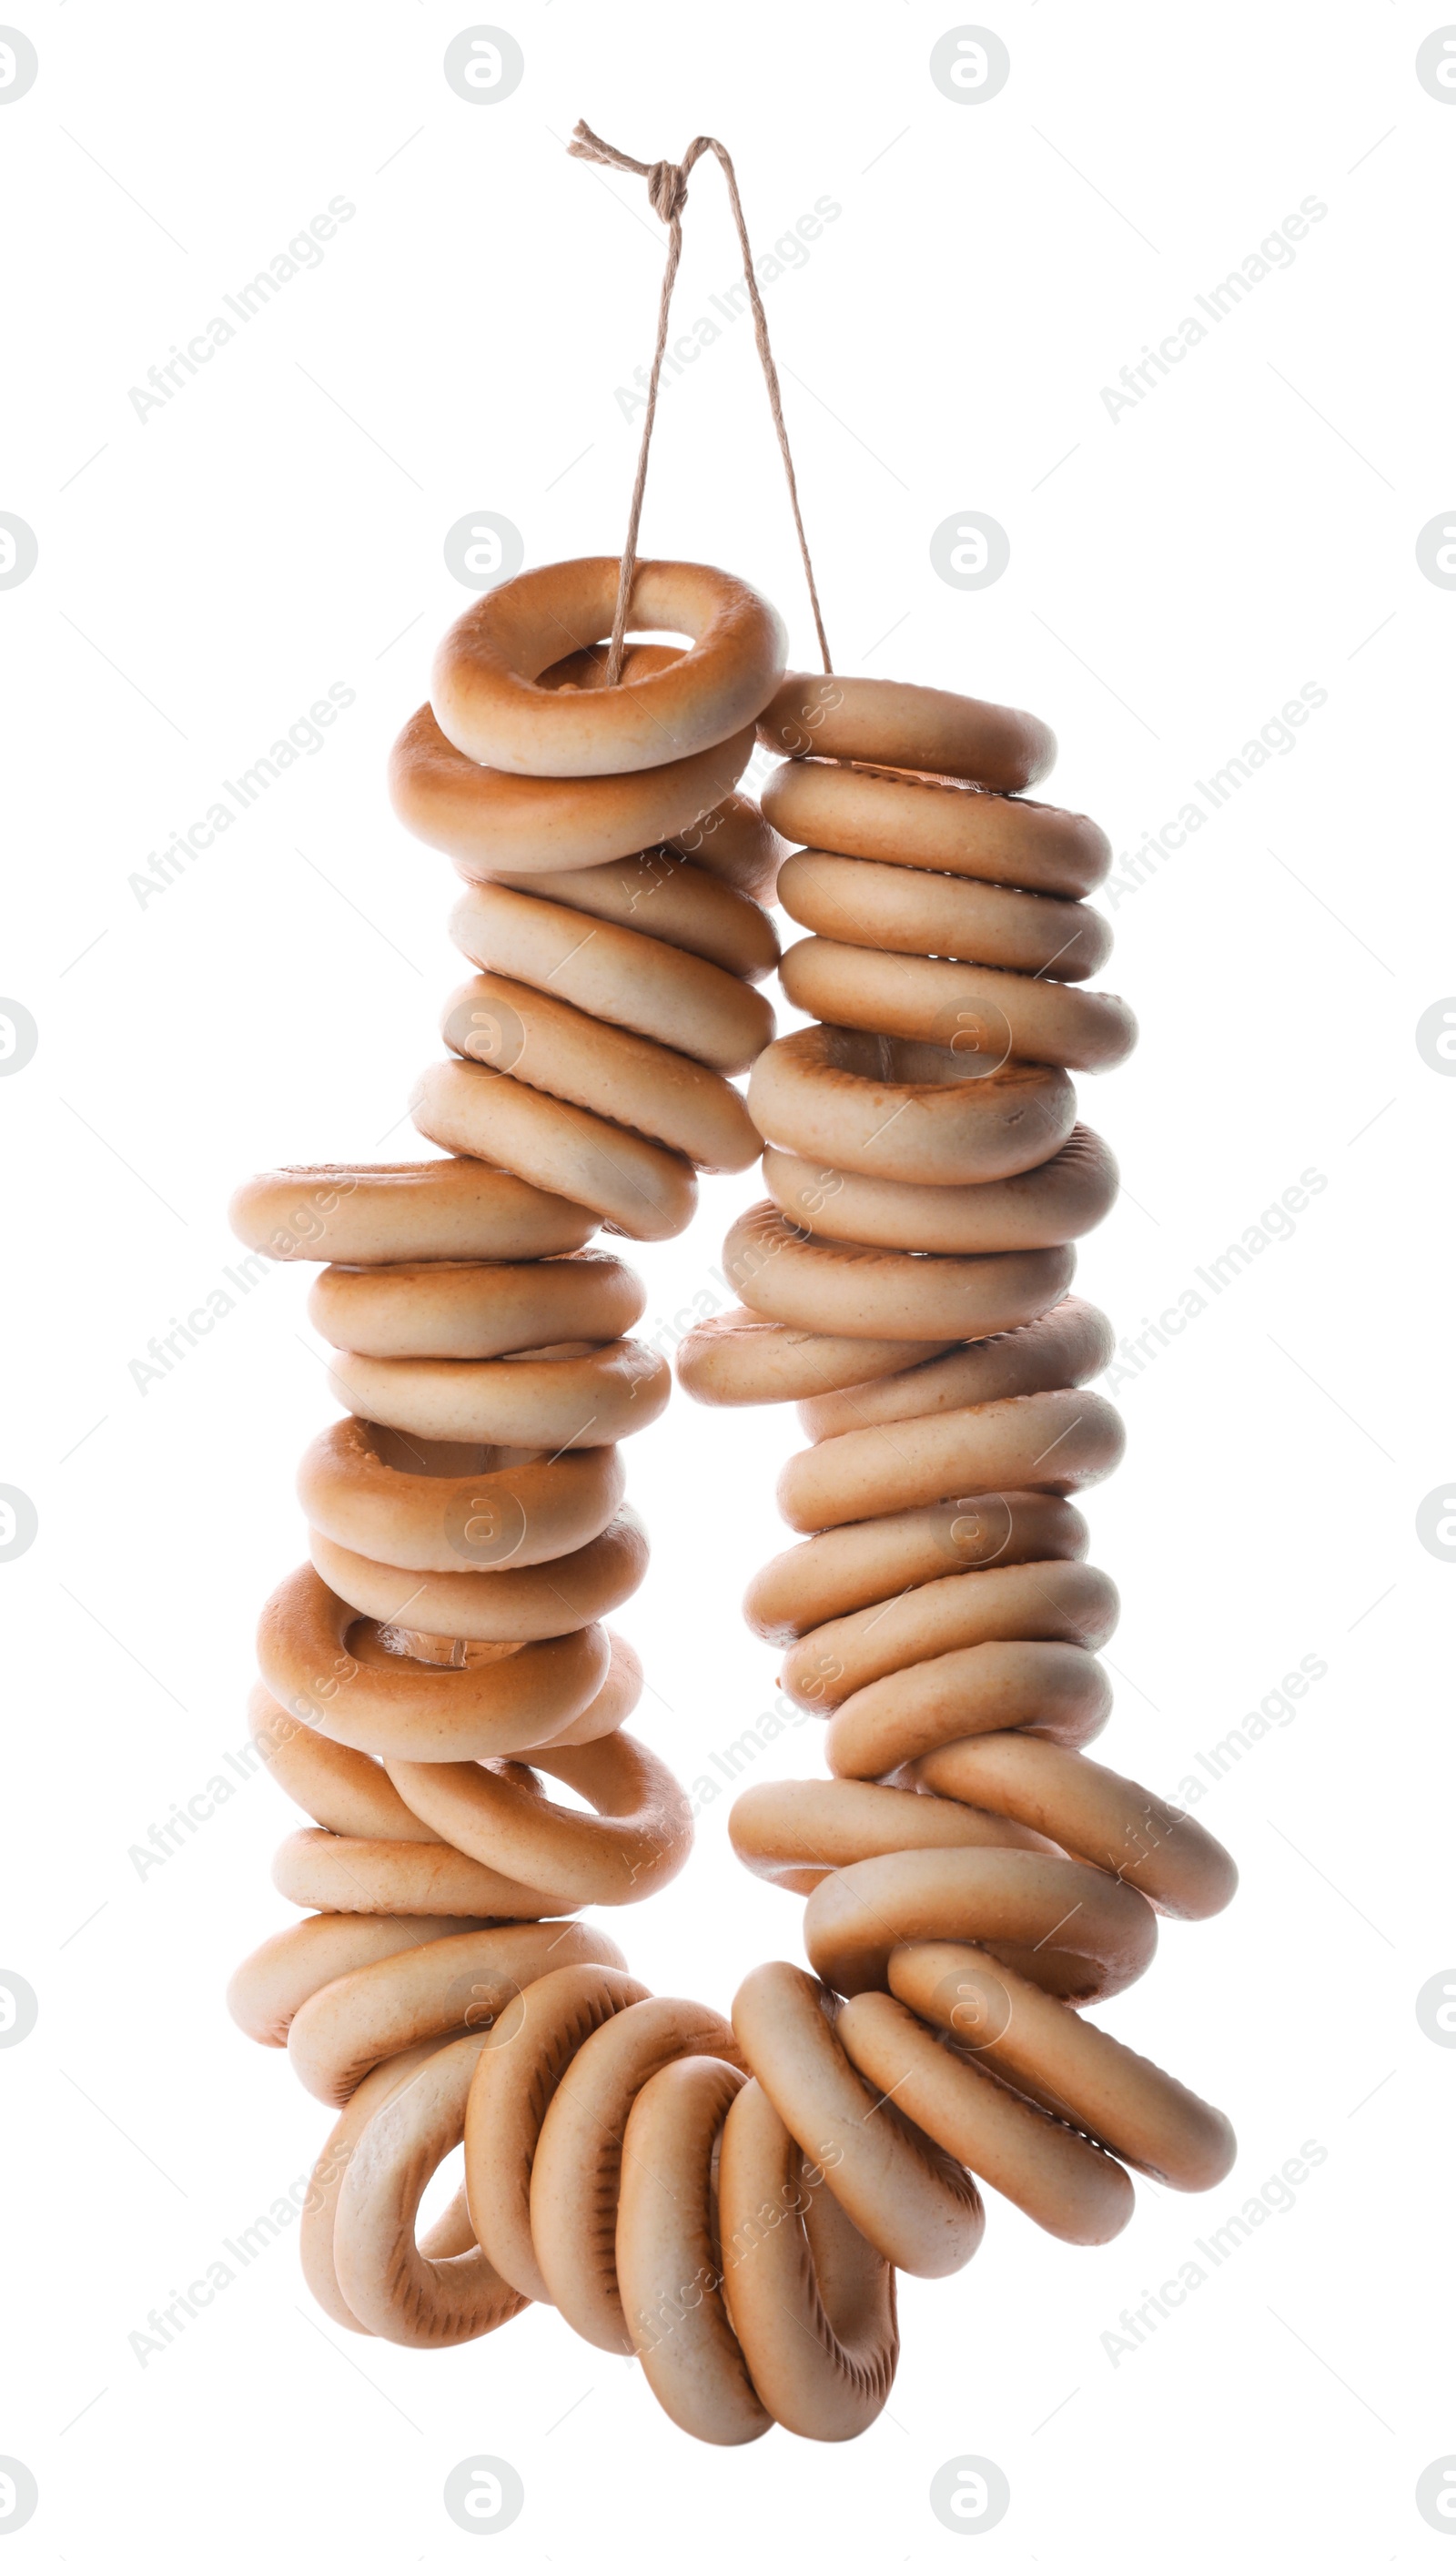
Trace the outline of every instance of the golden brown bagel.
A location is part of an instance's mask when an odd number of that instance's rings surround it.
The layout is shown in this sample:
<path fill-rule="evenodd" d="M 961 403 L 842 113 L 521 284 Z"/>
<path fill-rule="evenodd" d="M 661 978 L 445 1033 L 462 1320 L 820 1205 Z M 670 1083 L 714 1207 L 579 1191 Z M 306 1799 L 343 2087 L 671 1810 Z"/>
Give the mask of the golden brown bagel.
<path fill-rule="evenodd" d="M 564 778 L 539 778 L 485 768 L 457 750 L 443 734 L 429 705 L 422 706 L 405 725 L 391 753 L 388 789 L 397 815 L 409 832 L 444 854 L 471 877 L 571 869 L 636 853 L 686 830 L 699 831 L 734 788 L 753 749 L 751 727 L 681 760 L 640 770 Z"/>
<path fill-rule="evenodd" d="M 862 678 L 808 676 L 789 673 L 759 718 L 760 743 L 780 756 L 846 759 L 962 777 L 998 791 L 1020 791 L 1049 771 L 1056 751 L 1052 732 L 1034 716 L 929 687 Z"/>
<path fill-rule="evenodd" d="M 506 581 L 478 598 L 453 624 L 437 648 L 432 674 L 431 702 L 442 732 L 463 755 L 503 772 L 536 777 L 619 775 L 675 763 L 719 744 L 755 719 L 776 689 L 786 657 L 786 634 L 775 609 L 743 581 L 700 564 L 639 560 L 634 569 L 629 611 L 638 628 L 685 631 L 693 646 L 667 666 L 642 672 L 625 665 L 621 684 L 578 690 L 540 685 L 536 680 L 569 650 L 587 649 L 611 631 L 620 565 L 610 557 L 552 563 Z"/>

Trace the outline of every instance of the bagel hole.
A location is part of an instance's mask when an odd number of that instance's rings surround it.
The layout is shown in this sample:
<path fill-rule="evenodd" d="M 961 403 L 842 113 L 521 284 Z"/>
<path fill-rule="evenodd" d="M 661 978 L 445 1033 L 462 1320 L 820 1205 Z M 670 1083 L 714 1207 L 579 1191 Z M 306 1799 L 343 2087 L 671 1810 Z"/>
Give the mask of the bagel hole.
<path fill-rule="evenodd" d="M 505 1779 L 535 1800 L 547 1800 L 547 1792 L 539 1773 L 525 1761 L 506 1759 L 487 1759 L 480 1766 L 495 1776 Z"/>
<path fill-rule="evenodd" d="M 463 2145 L 458 2145 L 445 2155 L 425 2185 L 416 2213 L 414 2239 L 422 2257 L 436 2259 L 462 2255 L 476 2246 L 463 2197 Z"/>
<path fill-rule="evenodd" d="M 1106 1997 L 1107 1971 L 1083 1952 L 1051 1948 L 1031 1949 L 1009 1941 L 1003 1942 L 988 1935 L 981 1944 L 999 1963 L 1023 1976 L 1069 2007 L 1078 2009 Z"/>
<path fill-rule="evenodd" d="M 523 1789 L 541 1802 L 574 1812 L 580 1810 L 594 1814 L 604 1810 L 585 1791 L 556 1769 L 543 1773 L 527 1762 L 507 1760 L 484 1765 Z"/>
<path fill-rule="evenodd" d="M 448 1672 L 471 1669 L 500 1661 L 522 1650 L 524 1640 L 479 1640 L 415 1630 L 388 1622 L 360 1620 L 350 1628 L 345 1640 L 346 1650 L 358 1661 L 381 1664 L 406 1659 L 420 1667 Z"/>
<path fill-rule="evenodd" d="M 502 1355 L 503 1360 L 518 1363 L 553 1361 L 557 1362 L 586 1357 L 604 1348 L 621 1336 L 596 1339 L 578 1339 L 533 1347 Z"/>
<path fill-rule="evenodd" d="M 839 1074 L 883 1086 L 961 1086 L 967 1081 L 965 1061 L 947 1046 L 826 1024 L 823 1029 L 827 1062 Z M 1019 1072 L 1014 1066 L 1004 1065 L 978 1081 L 1009 1081 Z"/>
<path fill-rule="evenodd" d="M 710 2151 L 707 2202 L 708 2248 L 709 2265 L 718 2281 L 717 2297 L 733 2336 L 737 2335 L 728 2302 L 727 2288 L 723 2285 L 724 2262 L 720 2197 L 721 2171 L 725 2117 L 715 2134 Z"/>
<path fill-rule="evenodd" d="M 908 766 L 896 766 L 860 759 L 832 760 L 844 764 L 851 771 L 889 782 L 911 786 L 943 789 L 989 797 L 1006 798 L 1011 796 L 971 777 L 937 772 Z"/>
<path fill-rule="evenodd" d="M 605 688 L 608 645 L 604 639 L 572 653 L 545 667 L 534 680 L 538 687 L 555 692 L 591 692 Z M 619 685 L 630 685 L 662 671 L 692 647 L 688 635 L 633 632 L 625 636 Z"/>
<path fill-rule="evenodd" d="M 440 1478 L 457 1478 L 488 1474 L 536 1461 L 551 1454 L 547 1450 L 477 1442 L 429 1441 L 392 1427 L 368 1423 L 364 1428 L 369 1445 L 384 1466 L 403 1473 Z"/>

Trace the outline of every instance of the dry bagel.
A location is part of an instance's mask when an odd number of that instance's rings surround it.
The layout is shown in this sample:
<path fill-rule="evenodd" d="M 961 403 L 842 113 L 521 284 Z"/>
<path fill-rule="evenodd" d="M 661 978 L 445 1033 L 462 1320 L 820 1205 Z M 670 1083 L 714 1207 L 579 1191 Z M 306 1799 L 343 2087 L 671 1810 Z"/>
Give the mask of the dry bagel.
<path fill-rule="evenodd" d="M 639 771 L 565 778 L 537 778 L 483 767 L 453 747 L 427 704 L 409 719 L 393 748 L 389 768 L 390 799 L 402 824 L 472 877 L 570 869 L 624 856 L 701 827 L 734 789 L 753 748 L 751 727 L 680 761 Z"/>
<path fill-rule="evenodd" d="M 664 1043 L 623 1030 L 538 988 L 482 971 L 453 992 L 446 1006 L 442 1029 L 448 1045 L 490 1070 L 503 1069 L 502 1082 L 523 1084 L 702 1165 L 721 1171 L 741 1171 L 756 1159 L 761 1144 L 738 1094 L 722 1077 Z M 509 1045 L 504 1056 L 496 1055 L 503 1037 Z"/>
<path fill-rule="evenodd" d="M 647 1295 L 638 1277 L 614 1257 L 590 1252 L 528 1262 L 398 1262 L 385 1267 L 328 1266 L 316 1280 L 308 1304 L 312 1323 L 332 1346 L 374 1357 L 485 1360 L 568 1340 L 608 1341 L 627 1331 L 643 1312 Z"/>
<path fill-rule="evenodd" d="M 988 1952 L 930 1943 L 893 1952 L 889 1964 L 890 1991 L 938 2027 L 950 2024 L 957 2004 L 958 1974 L 973 1974 L 972 2002 L 980 2002 L 988 1989 L 1000 1989 L 999 2037 L 974 2047 L 980 2068 L 1053 2106 L 1067 2121 L 1165 2185 L 1197 2192 L 1216 2184 L 1232 2164 L 1235 2148 L 1228 2121 L 1169 2076 L 1036 1984 L 1025 1981 Z"/>
<path fill-rule="evenodd" d="M 454 1637 L 463 1642 L 534 1641 L 576 1631 L 630 1600 L 646 1575 L 649 1545 L 639 1519 L 624 1505 L 595 1536 L 573 1550 L 535 1561 L 442 1571 L 403 1567 L 337 1544 L 315 1528 L 309 1539 L 311 1560 L 324 1583 L 363 1617 L 401 1627 L 407 1621 L 412 1636 Z M 508 1547 L 517 1527 L 516 1516 L 488 1494 L 465 1523 L 466 1534 L 480 1526 L 485 1554 L 496 1541 Z"/>
<path fill-rule="evenodd" d="M 450 932 L 455 944 L 494 981 L 517 981 L 554 996 L 594 1018 L 669 1047 L 728 1077 L 744 1072 L 773 1034 L 774 1018 L 768 1002 L 736 976 L 701 958 L 611 923 L 582 928 L 576 911 L 494 884 L 477 884 L 451 913 Z"/>
<path fill-rule="evenodd" d="M 462 1934 L 401 1943 L 331 1976 L 296 2005 L 286 2033 L 290 2059 L 305 2088 L 326 2104 L 342 2108 L 365 2077 L 405 2041 L 421 2044 L 436 2035 L 482 2033 L 527 1983 L 566 1963 L 621 1963 L 620 1951 L 603 1932 L 576 1923 L 558 1930 L 527 1922 L 483 1931 L 455 1925 Z M 410 1926 L 404 1921 L 317 1915 L 337 1928 L 401 1933 Z M 290 1937 L 315 1926 L 303 1922 Z"/>
<path fill-rule="evenodd" d="M 631 1131 L 483 1065 L 452 1058 L 425 1070 L 411 1096 L 411 1115 L 421 1134 L 462 1152 L 488 1154 L 544 1189 L 556 1183 L 572 1196 L 584 1199 L 609 1229 L 641 1239 L 659 1239 L 678 1234 L 691 1220 L 697 1197 L 695 1174 L 687 1159 Z"/>
<path fill-rule="evenodd" d="M 1082 1300 L 1067 1296 L 1029 1325 L 1003 1335 L 953 1346 L 890 1379 L 858 1390 L 852 1398 L 832 1393 L 801 1403 L 797 1417 L 807 1439 L 816 1443 L 847 1431 L 1082 1385 L 1107 1365 L 1113 1350 L 1113 1331 L 1105 1316 Z"/>
<path fill-rule="evenodd" d="M 793 919 L 816 935 L 881 951 L 929 954 L 1071 982 L 1093 974 L 1108 956 L 1112 933 L 1100 912 L 1082 903 L 883 863 L 805 850 L 789 855 L 777 881 L 782 904 Z"/>
<path fill-rule="evenodd" d="M 897 1598 L 945 1577 L 1036 1560 L 1081 1560 L 1087 1545 L 1086 1521 L 1067 1501 L 1052 1495 L 1023 1490 L 931 1504 L 824 1530 L 770 1561 L 752 1580 L 744 1597 L 744 1615 L 752 1630 L 767 1642 L 787 1646 L 830 1620 Z"/>
<path fill-rule="evenodd" d="M 664 1764 L 637 1742 L 618 1732 L 590 1746 L 553 1753 L 537 1748 L 525 1756 L 532 1767 L 566 1781 L 596 1809 L 589 1816 L 520 1787 L 515 1776 L 470 1762 L 448 1765 L 388 1761 L 385 1767 L 407 1806 L 465 1854 L 521 1881 L 579 1903 L 618 1904 L 640 1899 L 668 1881 L 687 1860 L 693 1816 L 687 1798 Z"/>
<path fill-rule="evenodd" d="M 1098 886 L 1110 866 L 1111 848 L 1104 832 L 1083 816 L 949 780 L 812 760 L 784 765 L 770 779 L 761 798 L 765 817 L 788 841 L 854 857 L 1010 886 L 1060 899 L 1081 899 Z"/>
<path fill-rule="evenodd" d="M 1117 1410 L 1087 1391 L 1055 1389 L 1037 1395 L 1005 1398 L 983 1405 L 960 1405 L 843 1429 L 788 1459 L 776 1485 L 780 1510 L 792 1528 L 817 1531 L 910 1507 L 913 1501 L 953 1502 L 969 1496 L 1007 1495 L 1011 1490 L 1073 1494 L 1101 1480 L 1115 1466 L 1123 1449 L 1123 1429 Z"/>
<path fill-rule="evenodd" d="M 825 2017 L 818 1983 L 790 1965 L 770 1963 L 753 1969 L 740 1986 L 731 2010 L 733 2028 L 758 2084 L 856 2225 L 890 2263 L 915 2275 L 947 2274 L 965 2264 L 980 2244 L 985 2214 L 973 2184 L 962 2169 L 890 2110 L 876 2108 Z"/>
<path fill-rule="evenodd" d="M 1144 1973 L 1156 1949 L 1157 1925 L 1151 1907 L 1134 1889 L 1099 1872 L 1017 1848 L 974 1847 L 897 1852 L 858 1863 L 851 1879 L 837 1872 L 813 1890 L 805 1909 L 805 1949 L 819 1975 L 844 1995 L 888 1987 L 888 1965 L 893 1949 L 927 1940 L 983 1943 L 991 1953 L 1011 1952 L 1019 1972 L 1076 2006 L 1111 1996 Z"/>
<path fill-rule="evenodd" d="M 487 1758 L 551 1740 L 568 1726 L 600 1689 L 609 1664 L 608 1640 L 599 1624 L 554 1639 L 501 1645 L 498 1659 L 446 1671 L 399 1656 L 386 1665 L 364 1661 L 347 1640 L 359 1615 L 330 1591 L 310 1565 L 284 1581 L 265 1607 L 258 1632 L 258 1668 L 272 1696 L 326 1736 L 370 1753 L 405 1747 L 413 1759 Z"/>
<path fill-rule="evenodd" d="M 448 1442 L 431 1442 L 416 1453 L 436 1457 L 431 1472 L 416 1472 L 398 1437 L 354 1418 L 320 1433 L 299 1461 L 299 1500 L 310 1523 L 329 1541 L 380 1563 L 438 1576 L 489 1569 L 493 1565 L 539 1565 L 547 1557 L 563 1557 L 596 1539 L 618 1511 L 627 1474 L 611 1442 L 600 1450 L 563 1450 L 560 1457 L 531 1457 L 520 1464 L 491 1464 L 491 1452 L 454 1452 Z"/>
<path fill-rule="evenodd" d="M 1018 1636 L 990 1638 L 942 1652 L 868 1681 L 832 1713 L 824 1754 L 830 1770 L 844 1778 L 882 1779 L 955 1739 L 1021 1728 L 1076 1753 L 1103 1728 L 1111 1711 L 1111 1687 L 1105 1670 L 1081 1643 Z"/>
<path fill-rule="evenodd" d="M 888 1340 L 856 1340 L 805 1331 L 762 1319 L 747 1307 L 738 1306 L 705 1319 L 682 1339 L 677 1356 L 677 1373 L 682 1387 L 699 1402 L 728 1405 L 785 1402 L 836 1390 L 853 1391 L 857 1384 L 894 1373 L 949 1347 Z"/>
<path fill-rule="evenodd" d="M 829 1875 L 868 1858 L 923 1849 L 990 1847 L 1048 1848 L 1048 1840 L 1018 1822 L 906 1788 L 881 1786 L 838 1777 L 827 1781 L 778 1782 L 747 1789 L 734 1802 L 729 1819 L 729 1835 L 738 1859 L 760 1878 L 807 1897 Z"/>
<path fill-rule="evenodd" d="M 763 1172 L 768 1193 L 788 1223 L 835 1241 L 934 1253 L 978 1253 L 1033 1249 L 1074 1241 L 1100 1222 L 1115 1199 L 1119 1175 L 1110 1148 L 1078 1123 L 1061 1149 L 1022 1174 L 958 1186 L 899 1183 L 811 1162 L 771 1145 L 764 1149 Z"/>
<path fill-rule="evenodd" d="M 716 746 L 754 720 L 776 690 L 786 655 L 786 633 L 774 608 L 743 581 L 698 564 L 638 560 L 633 576 L 629 611 L 639 628 L 685 631 L 693 645 L 666 665 L 640 670 L 628 663 L 617 686 L 541 686 L 536 680 L 570 650 L 587 650 L 609 633 L 616 604 L 619 564 L 608 557 L 551 564 L 513 578 L 483 595 L 453 624 L 435 651 L 431 703 L 445 737 L 464 755 L 499 771 L 535 777 L 619 775 L 671 764 Z"/>
<path fill-rule="evenodd" d="M 938 689 L 871 679 L 807 676 L 789 673 L 759 718 L 760 742 L 779 756 L 848 759 L 963 777 L 997 790 L 1020 791 L 1049 770 L 1056 753 L 1052 730 L 1034 716 Z"/>
<path fill-rule="evenodd" d="M 820 1710 L 837 1708 L 869 1683 L 949 1652 L 1004 1639 L 1047 1639 L 1097 1648 L 1108 1639 L 1116 1622 L 1117 1595 L 1108 1577 L 1080 1561 L 1039 1560 L 1014 1564 L 999 1562 L 969 1573 L 940 1576 L 901 1595 L 893 1612 L 878 1606 L 821 1622 L 786 1652 L 781 1677 L 783 1690 L 798 1703 Z"/>
<path fill-rule="evenodd" d="M 277 1847 L 269 1872 L 277 1892 L 298 1905 L 366 1915 L 420 1915 L 520 1922 L 562 1916 L 577 1908 L 570 1900 L 526 1884 L 483 1866 L 448 1844 L 417 1844 L 402 1839 L 352 1838 L 317 1829 L 292 1833 Z"/>
<path fill-rule="evenodd" d="M 929 1342 L 992 1333 L 1033 1320 L 1065 1292 L 1075 1260 L 1067 1246 L 1012 1255 L 914 1256 L 803 1237 L 766 1202 L 744 1213 L 729 1232 L 724 1248 L 724 1268 L 747 1305 L 776 1321 L 805 1328 L 815 1323 L 845 1335 Z"/>
<path fill-rule="evenodd" d="M 1118 2164 L 1092 2142 L 945 2050 L 907 2008 L 885 1992 L 866 1991 L 849 2000 L 837 2016 L 836 2028 L 851 2060 L 869 2082 L 887 2093 L 914 2078 L 917 2123 L 978 2177 L 999 2190 L 1054 2237 L 1080 2244 L 1109 2242 L 1125 2227 L 1135 2205 L 1132 2183 Z"/>
<path fill-rule="evenodd" d="M 284 2047 L 294 2018 L 306 2002 L 333 1982 L 399 1955 L 433 1950 L 442 1963 L 450 1936 L 470 1933 L 465 1918 L 437 1926 L 411 1917 L 362 1916 L 316 1913 L 267 1940 L 237 1967 L 227 1989 L 228 2010 L 243 2032 L 263 2045 Z"/>
<path fill-rule="evenodd" d="M 1012 1062 L 973 1075 L 947 1046 L 879 1038 L 867 1032 L 824 1023 L 786 1036 L 760 1055 L 750 1077 L 746 1102 L 762 1138 L 809 1161 L 904 1183 L 961 1184 L 1015 1175 L 1040 1165 L 1066 1140 L 1076 1122 L 1076 1100 L 1069 1079 L 1060 1068 Z"/>
<path fill-rule="evenodd" d="M 632 1338 L 601 1345 L 587 1343 L 557 1346 L 486 1362 L 390 1359 L 341 1351 L 330 1364 L 329 1383 L 341 1403 L 364 1420 L 437 1442 L 463 1441 L 512 1448 L 590 1448 L 613 1442 L 648 1427 L 665 1409 L 671 1377 L 662 1355 Z"/>
<path fill-rule="evenodd" d="M 451 1155 L 410 1164 L 290 1167 L 256 1177 L 239 1188 L 229 1205 L 230 1223 L 243 1244 L 274 1259 L 360 1265 L 469 1259 L 486 1256 L 531 1257 L 573 1254 L 596 1231 L 596 1217 L 577 1203 L 537 1189 L 512 1174 L 468 1156 Z"/>
<path fill-rule="evenodd" d="M 1088 1072 L 1120 1065 L 1135 1044 L 1136 1026 L 1129 1008 L 1116 996 L 955 960 L 885 952 L 812 937 L 793 944 L 784 956 L 779 975 L 792 1004 L 827 1023 L 944 1048 L 966 1069 L 983 1076 L 1009 1059 Z"/>

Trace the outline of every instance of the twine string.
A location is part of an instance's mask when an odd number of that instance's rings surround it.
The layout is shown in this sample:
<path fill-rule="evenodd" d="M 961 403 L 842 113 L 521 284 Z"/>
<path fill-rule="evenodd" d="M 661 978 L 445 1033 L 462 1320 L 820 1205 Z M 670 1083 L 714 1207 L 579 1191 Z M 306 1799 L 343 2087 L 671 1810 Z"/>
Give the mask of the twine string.
<path fill-rule="evenodd" d="M 567 148 L 572 156 L 644 177 L 653 209 L 670 230 L 659 308 L 657 336 L 625 540 L 605 675 L 608 687 L 619 683 L 649 456 L 672 295 L 681 257 L 683 213 L 690 173 L 705 151 L 715 154 L 724 172 L 742 256 L 742 268 L 753 317 L 755 338 L 778 442 L 825 674 L 834 672 L 801 511 L 776 371 L 733 165 L 725 145 L 712 136 L 700 135 L 691 142 L 681 163 L 642 163 L 602 140 L 582 119 L 577 122 Z"/>

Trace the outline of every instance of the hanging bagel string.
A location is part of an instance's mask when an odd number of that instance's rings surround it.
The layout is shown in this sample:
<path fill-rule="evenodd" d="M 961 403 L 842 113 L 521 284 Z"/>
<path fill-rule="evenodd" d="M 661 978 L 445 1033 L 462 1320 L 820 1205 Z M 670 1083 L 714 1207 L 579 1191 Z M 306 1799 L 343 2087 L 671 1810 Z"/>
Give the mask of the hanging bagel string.
<path fill-rule="evenodd" d="M 664 160 L 646 165 L 599 138 L 583 119 L 578 119 L 567 147 L 570 156 L 644 177 L 653 209 L 669 229 L 669 244 L 660 297 L 657 335 L 627 530 L 622 552 L 617 598 L 605 673 L 606 686 L 615 686 L 620 678 L 648 462 L 672 297 L 682 251 L 682 218 L 691 171 L 705 152 L 713 152 L 723 169 L 742 256 L 743 274 L 753 316 L 755 338 L 778 441 L 825 674 L 834 672 L 804 526 L 777 377 L 733 164 L 726 147 L 717 138 L 700 134 L 690 144 L 680 165 Z"/>
<path fill-rule="evenodd" d="M 1030 797 L 1055 748 L 1040 720 L 928 687 L 860 676 L 802 691 L 774 607 L 725 571 L 635 556 L 688 170 L 711 148 L 725 168 L 821 643 L 823 629 L 732 165 L 705 136 L 681 165 L 634 163 L 579 126 L 577 155 L 640 172 L 671 234 L 650 398 L 623 557 L 545 564 L 475 599 L 447 634 L 391 766 L 396 810 L 470 883 L 449 930 L 472 966 L 408 1109 L 434 1155 L 418 1162 L 283 1168 L 243 1187 L 231 1216 L 249 1251 L 324 1266 L 309 1302 L 347 1418 L 315 1441 L 298 1475 L 310 1553 L 264 1608 L 251 1720 L 258 1751 L 311 1823 L 280 1846 L 273 1881 L 307 1916 L 243 1960 L 229 1993 L 236 2020 L 338 2110 L 298 2220 L 308 2289 L 341 2327 L 419 2349 L 483 2336 L 539 2301 L 605 2352 L 634 2355 L 663 2410 L 703 2443 L 745 2444 L 777 2423 L 820 2443 L 858 2437 L 881 2413 L 896 2372 L 895 2273 L 949 2275 L 981 2242 L 981 2179 L 1062 2241 L 1110 2242 L 1133 2210 L 1131 2166 L 1185 2193 L 1216 2185 L 1236 2151 L 1222 2114 L 1080 2014 L 1144 1972 L 1163 1913 L 1208 1918 L 1234 1890 L 1233 1863 L 1191 1814 L 1084 1756 L 1112 1701 L 1096 1657 L 1116 1612 L 1069 1497 L 1104 1477 L 1122 1446 L 1116 1407 L 1082 1391 L 1112 1354 L 1108 1321 L 1069 1295 L 1074 1245 L 1113 1204 L 1116 1165 L 1078 1117 L 1070 1073 L 1115 1065 L 1135 1031 L 1118 998 L 1084 990 L 1111 939 L 1088 900 L 1112 855 L 1092 821 Z M 652 1994 L 582 1908 L 645 1901 L 688 1858 L 696 1806 L 628 1725 L 645 1674 L 608 1618 L 641 1587 L 648 1559 L 617 1451 L 667 1404 L 668 1361 L 631 1331 L 648 1291 L 593 1236 L 664 1240 L 688 1228 L 699 1170 L 740 1173 L 761 1158 L 768 1197 L 734 1222 L 719 1274 L 735 1296 L 679 1341 L 681 1384 L 705 1405 L 798 1408 L 806 1442 L 782 1474 L 779 1507 L 798 1541 L 753 1578 L 748 1624 L 782 1652 L 785 1702 L 825 1719 L 829 1781 L 761 1780 L 736 1797 L 728 1837 L 749 1872 L 803 1897 L 806 1963 L 755 1965 L 725 2017 L 693 1998 Z M 619 683 L 634 586 L 642 626 L 691 636 L 649 686 Z M 786 751 L 756 802 L 736 792 L 757 727 Z M 462 2193 L 417 2236 L 425 2184 L 458 2146 Z M 809 1027 L 778 1038 L 756 983 L 774 966 Z M 764 909 L 776 902 L 806 934 L 783 954 Z M 600 669 L 578 644 L 614 628 Z"/>

